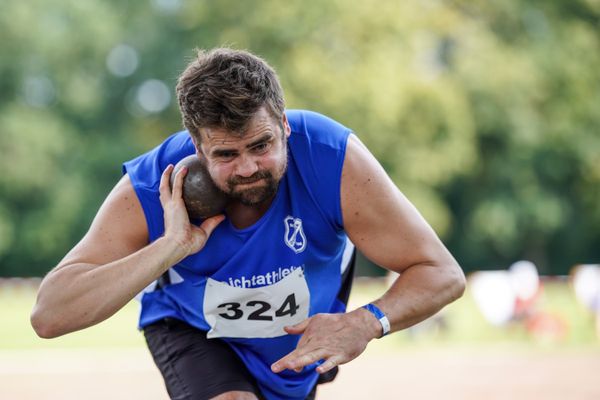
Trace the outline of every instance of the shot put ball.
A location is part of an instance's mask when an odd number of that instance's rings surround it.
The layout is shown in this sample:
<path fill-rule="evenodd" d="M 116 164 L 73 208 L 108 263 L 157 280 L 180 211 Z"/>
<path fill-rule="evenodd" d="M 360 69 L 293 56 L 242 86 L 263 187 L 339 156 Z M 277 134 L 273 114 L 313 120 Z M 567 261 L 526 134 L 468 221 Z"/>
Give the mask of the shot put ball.
<path fill-rule="evenodd" d="M 188 172 L 184 178 L 183 187 L 183 199 L 190 218 L 197 219 L 203 219 L 220 214 L 224 211 L 228 201 L 227 195 L 215 186 L 207 170 L 195 154 L 182 158 L 175 166 L 171 176 L 170 184 L 172 189 L 175 176 L 182 167 L 188 167 Z"/>

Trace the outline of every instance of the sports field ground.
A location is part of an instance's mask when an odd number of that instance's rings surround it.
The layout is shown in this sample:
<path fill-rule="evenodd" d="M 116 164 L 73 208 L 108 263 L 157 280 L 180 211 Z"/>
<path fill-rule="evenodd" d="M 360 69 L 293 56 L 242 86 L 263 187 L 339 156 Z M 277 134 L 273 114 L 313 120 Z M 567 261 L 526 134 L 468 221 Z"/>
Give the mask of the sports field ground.
<path fill-rule="evenodd" d="M 600 345 L 595 335 L 593 317 L 577 304 L 565 283 L 547 284 L 539 307 L 564 322 L 565 332 L 532 335 L 520 323 L 498 328 L 490 327 L 479 314 L 468 291 L 465 297 L 449 307 L 441 316 L 408 332 L 402 332 L 372 343 L 360 358 L 344 366 L 335 382 L 320 387 L 318 399 L 517 399 L 600 399 Z M 28 314 L 34 300 L 35 284 L 13 281 L 0 285 L 0 312 L 3 322 L 0 334 L 0 399 L 62 399 L 168 399 L 160 378 L 144 345 L 142 336 L 135 328 L 138 304 L 131 303 L 111 319 L 93 328 L 52 340 L 37 339 L 28 324 Z M 358 281 L 351 300 L 351 307 L 359 306 L 383 291 L 382 281 Z"/>

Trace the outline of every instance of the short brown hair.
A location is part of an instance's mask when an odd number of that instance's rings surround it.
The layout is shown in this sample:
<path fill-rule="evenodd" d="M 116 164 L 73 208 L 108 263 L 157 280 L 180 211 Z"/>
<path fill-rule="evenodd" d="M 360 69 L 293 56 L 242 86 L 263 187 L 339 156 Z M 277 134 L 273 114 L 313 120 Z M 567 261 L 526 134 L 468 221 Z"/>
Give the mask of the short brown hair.
<path fill-rule="evenodd" d="M 176 92 L 184 126 L 195 138 L 200 139 L 199 128 L 220 128 L 241 134 L 252 117 L 263 105 L 278 122 L 281 118 L 285 107 L 282 89 L 276 73 L 263 59 L 248 52 L 226 48 L 217 48 L 209 51 L 197 50 L 197 57 L 190 63 L 179 77 Z"/>

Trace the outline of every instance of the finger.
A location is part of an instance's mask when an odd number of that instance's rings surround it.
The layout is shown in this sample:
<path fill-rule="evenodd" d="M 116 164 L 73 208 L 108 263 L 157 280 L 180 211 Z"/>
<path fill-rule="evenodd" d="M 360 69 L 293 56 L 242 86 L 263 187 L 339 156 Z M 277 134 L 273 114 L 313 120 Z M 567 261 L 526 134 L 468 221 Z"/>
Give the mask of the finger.
<path fill-rule="evenodd" d="M 276 362 L 271 367 L 272 371 L 277 373 L 285 369 L 293 370 L 299 373 L 306 366 L 314 363 L 330 355 L 328 351 L 324 349 L 317 349 L 307 352 L 297 349 Z"/>
<path fill-rule="evenodd" d="M 186 167 L 181 167 L 181 169 L 176 173 L 175 178 L 173 185 L 172 192 L 172 198 L 173 198 L 177 199 L 182 198 L 183 184 L 184 178 L 188 172 L 188 168 Z"/>
<path fill-rule="evenodd" d="M 316 368 L 316 371 L 320 374 L 324 373 L 329 371 L 338 365 L 340 365 L 342 362 L 341 358 L 337 356 L 333 355 L 324 361 L 321 365 Z"/>
<path fill-rule="evenodd" d="M 295 350 L 283 357 L 271 365 L 271 369 L 274 373 L 278 373 L 286 369 L 290 369 L 299 368 L 293 365 L 292 365 L 290 361 L 296 357 L 297 351 L 298 350 Z"/>
<path fill-rule="evenodd" d="M 296 371 L 296 372 L 300 372 L 303 368 L 307 366 L 315 363 L 325 358 L 331 354 L 331 353 L 324 349 L 319 349 L 303 355 L 295 359 L 290 361 L 291 366 L 287 369 L 292 369 Z"/>
<path fill-rule="evenodd" d="M 171 197 L 170 181 L 170 177 L 174 166 L 170 163 L 163 172 L 161 176 L 159 187 L 160 199 L 163 206 L 165 201 Z"/>
<path fill-rule="evenodd" d="M 211 235 L 213 231 L 225 218 L 224 214 L 219 214 L 219 215 L 208 218 L 202 222 L 202 223 L 199 228 L 203 230 L 206 234 L 207 239 L 210 235 Z"/>
<path fill-rule="evenodd" d="M 306 329 L 311 319 L 312 318 L 308 318 L 295 325 L 289 326 L 285 326 L 284 329 L 288 334 L 296 334 L 294 335 L 302 334 Z"/>

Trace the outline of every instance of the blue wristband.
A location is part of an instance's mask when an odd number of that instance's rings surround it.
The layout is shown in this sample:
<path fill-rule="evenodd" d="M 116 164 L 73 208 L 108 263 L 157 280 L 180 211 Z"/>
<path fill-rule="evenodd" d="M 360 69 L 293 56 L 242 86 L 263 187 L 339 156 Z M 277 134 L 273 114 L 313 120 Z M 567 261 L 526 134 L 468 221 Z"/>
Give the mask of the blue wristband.
<path fill-rule="evenodd" d="M 372 313 L 378 320 L 381 323 L 382 327 L 382 337 L 386 335 L 390 332 L 390 323 L 387 317 L 378 307 L 371 303 L 366 305 L 365 305 L 361 308 L 363 308 Z"/>

